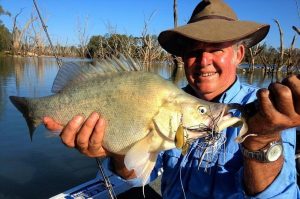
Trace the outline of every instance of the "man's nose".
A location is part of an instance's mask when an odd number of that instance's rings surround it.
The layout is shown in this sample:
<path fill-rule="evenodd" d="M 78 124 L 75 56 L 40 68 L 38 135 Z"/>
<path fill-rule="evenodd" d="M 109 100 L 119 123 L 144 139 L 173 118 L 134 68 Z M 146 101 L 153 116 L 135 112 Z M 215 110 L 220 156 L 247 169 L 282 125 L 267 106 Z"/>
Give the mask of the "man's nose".
<path fill-rule="evenodd" d="M 199 57 L 199 59 L 198 57 L 201 66 L 206 66 L 211 64 L 212 60 L 212 54 L 208 52 L 206 52 L 204 51 Z"/>

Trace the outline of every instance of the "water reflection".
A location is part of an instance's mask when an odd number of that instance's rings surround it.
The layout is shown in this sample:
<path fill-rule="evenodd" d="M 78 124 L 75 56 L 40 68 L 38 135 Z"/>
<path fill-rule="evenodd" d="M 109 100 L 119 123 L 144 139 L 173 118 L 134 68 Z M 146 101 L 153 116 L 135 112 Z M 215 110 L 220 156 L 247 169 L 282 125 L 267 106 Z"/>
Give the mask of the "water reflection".
<path fill-rule="evenodd" d="M 0 175 L 0 198 L 47 198 L 94 177 L 97 171 L 96 167 L 95 160 L 83 156 L 74 150 L 68 149 L 62 145 L 58 137 L 49 137 L 50 133 L 42 126 L 38 128 L 32 143 L 29 137 L 26 122 L 22 116 L 12 105 L 8 100 L 8 96 L 15 95 L 35 97 L 40 96 L 49 95 L 53 80 L 58 70 L 55 60 L 50 58 L 22 58 L 0 57 L 0 144 L 0 160 L 1 164 Z"/>
<path fill-rule="evenodd" d="M 267 88 L 270 83 L 273 82 L 281 82 L 285 76 L 281 73 L 278 73 L 276 76 L 274 73 L 274 75 L 267 73 L 266 73 L 261 69 L 257 69 L 253 72 L 255 73 L 248 73 L 241 69 L 238 69 L 238 75 L 241 81 L 241 82 L 256 86 L 260 88 Z"/>
<path fill-rule="evenodd" d="M 52 83 L 58 70 L 57 65 L 54 58 L 22 58 L 0 57 L 0 144 L 0 160 L 1 164 L 0 175 L 0 198 L 47 198 L 94 177 L 97 170 L 96 165 L 94 160 L 80 155 L 77 151 L 68 149 L 62 145 L 59 138 L 54 137 L 41 126 L 37 129 L 32 142 L 30 141 L 27 128 L 25 121 L 21 115 L 12 105 L 8 100 L 8 96 L 12 95 L 36 97 L 43 96 L 51 94 Z M 261 71 L 257 71 L 251 76 L 239 70 L 239 76 L 242 82 L 253 84 L 262 87 L 266 87 L 272 79 L 263 75 Z M 152 70 L 167 79 L 171 78 L 173 67 L 167 64 L 156 64 Z M 178 87 L 184 87 L 187 83 L 184 74 L 184 68 L 179 68 L 178 73 L 174 81 Z M 63 61 L 80 61 L 76 59 L 66 59 Z"/>

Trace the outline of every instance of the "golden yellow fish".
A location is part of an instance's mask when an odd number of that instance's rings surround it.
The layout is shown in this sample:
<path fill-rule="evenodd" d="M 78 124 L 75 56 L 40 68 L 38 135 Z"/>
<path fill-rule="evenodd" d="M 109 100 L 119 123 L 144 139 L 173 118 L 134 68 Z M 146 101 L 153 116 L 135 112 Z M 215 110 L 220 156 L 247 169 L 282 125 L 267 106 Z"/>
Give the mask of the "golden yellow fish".
<path fill-rule="evenodd" d="M 11 101 L 23 115 L 27 122 L 31 137 L 37 126 L 41 123 L 44 116 L 49 116 L 64 125 L 75 115 L 80 114 L 87 116 L 94 111 L 98 112 L 107 120 L 108 124 L 103 141 L 103 147 L 114 153 L 125 155 L 125 164 L 128 169 L 134 169 L 137 175 L 145 184 L 156 162 L 157 155 L 160 151 L 175 148 L 177 144 L 180 149 L 185 145 L 185 139 L 204 137 L 208 133 L 201 130 L 200 125 L 219 131 L 242 120 L 227 115 L 228 105 L 208 102 L 194 97 L 177 88 L 174 84 L 153 73 L 140 71 L 140 66 L 130 58 L 121 57 L 108 59 L 94 66 L 83 66 L 73 63 L 66 63 L 60 69 L 54 82 L 52 90 L 54 94 L 49 96 L 33 98 L 10 96 Z M 174 140 L 177 132 L 177 141 Z"/>

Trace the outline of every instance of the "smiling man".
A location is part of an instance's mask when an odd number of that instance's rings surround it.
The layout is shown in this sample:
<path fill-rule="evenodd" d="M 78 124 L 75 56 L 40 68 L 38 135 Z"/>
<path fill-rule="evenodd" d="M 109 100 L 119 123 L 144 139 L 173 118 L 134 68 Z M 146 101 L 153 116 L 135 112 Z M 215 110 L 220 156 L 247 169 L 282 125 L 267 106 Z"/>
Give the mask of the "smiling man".
<path fill-rule="evenodd" d="M 266 36 L 269 30 L 269 25 L 246 21 L 240 21 L 232 9 L 221 0 L 203 0 L 196 7 L 187 25 L 164 31 L 159 36 L 159 41 L 162 47 L 170 53 L 183 58 L 186 75 L 189 84 L 183 90 L 201 99 L 223 103 L 238 103 L 244 105 L 257 99 L 259 103 L 259 111 L 252 117 L 247 120 L 249 128 L 247 134 L 257 135 L 247 137 L 243 143 L 235 142 L 241 129 L 232 127 L 224 130 L 216 143 L 223 146 L 217 152 L 205 153 L 203 146 L 204 140 L 199 139 L 194 142 L 184 156 L 178 148 L 160 153 L 150 180 L 156 179 L 159 170 L 163 169 L 161 184 L 162 197 L 166 199 L 199 198 L 209 199 L 216 198 L 300 198 L 299 191 L 296 183 L 295 150 L 295 127 L 300 125 L 300 81 L 298 77 L 294 76 L 287 78 L 281 83 L 272 83 L 268 89 L 261 89 L 241 83 L 235 71 L 244 57 L 245 49 L 258 43 Z M 101 141 L 105 132 L 105 121 L 97 113 L 93 113 L 86 121 L 80 116 L 76 116 L 64 128 L 50 118 L 44 118 L 45 126 L 51 130 L 62 129 L 61 138 L 63 143 L 70 147 L 75 147 L 82 153 L 91 157 L 97 157 L 110 156 L 111 169 L 125 181 L 137 187 L 139 183 L 135 178 L 134 172 L 126 169 L 123 162 L 124 157 L 111 154 L 102 147 Z M 233 115 L 239 115 L 239 111 L 234 111 Z"/>
<path fill-rule="evenodd" d="M 211 101 L 225 91 L 235 82 L 236 78 L 236 72 L 238 64 L 241 62 L 244 56 L 245 49 L 243 45 L 228 46 L 224 45 L 205 45 L 201 42 L 198 46 L 194 47 L 187 47 L 186 51 L 182 55 L 185 67 L 185 73 L 190 86 L 192 87 L 195 92 L 197 97 L 207 100 Z"/>

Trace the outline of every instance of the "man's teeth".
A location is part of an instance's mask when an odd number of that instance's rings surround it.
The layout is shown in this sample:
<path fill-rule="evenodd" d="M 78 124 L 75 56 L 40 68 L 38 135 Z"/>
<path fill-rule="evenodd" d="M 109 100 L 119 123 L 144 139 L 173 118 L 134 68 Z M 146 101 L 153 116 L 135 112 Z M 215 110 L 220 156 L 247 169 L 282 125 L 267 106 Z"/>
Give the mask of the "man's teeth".
<path fill-rule="evenodd" d="M 200 76 L 205 77 L 211 76 L 217 73 L 215 72 L 211 73 L 200 73 Z"/>

